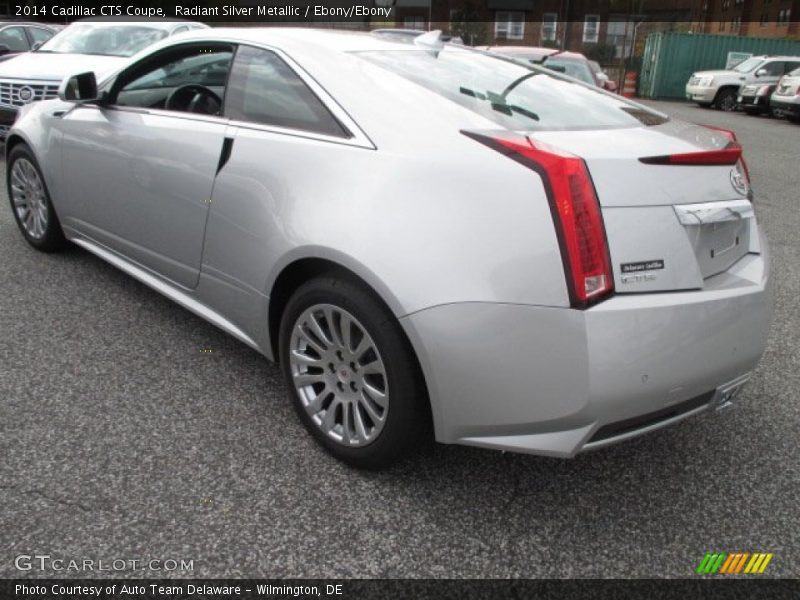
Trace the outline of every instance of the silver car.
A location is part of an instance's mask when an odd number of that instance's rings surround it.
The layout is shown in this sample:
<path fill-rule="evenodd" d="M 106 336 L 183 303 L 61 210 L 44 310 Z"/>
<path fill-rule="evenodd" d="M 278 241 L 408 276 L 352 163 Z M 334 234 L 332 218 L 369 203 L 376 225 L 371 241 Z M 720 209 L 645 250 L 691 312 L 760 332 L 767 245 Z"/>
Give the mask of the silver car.
<path fill-rule="evenodd" d="M 55 252 L 70 241 L 111 263 L 281 364 L 297 413 L 316 439 L 337 457 L 360 467 L 382 467 L 410 451 L 432 426 L 437 441 L 564 457 L 647 432 L 710 408 L 729 405 L 764 351 L 769 320 L 767 244 L 758 226 L 741 148 L 730 132 L 689 124 L 538 66 L 443 42 L 432 32 L 409 44 L 370 35 L 319 30 L 246 28 L 197 31 L 158 43 L 98 85 L 90 72 L 64 81 L 57 99 L 25 106 L 6 143 L 8 195 L 23 237 L 36 249 Z"/>

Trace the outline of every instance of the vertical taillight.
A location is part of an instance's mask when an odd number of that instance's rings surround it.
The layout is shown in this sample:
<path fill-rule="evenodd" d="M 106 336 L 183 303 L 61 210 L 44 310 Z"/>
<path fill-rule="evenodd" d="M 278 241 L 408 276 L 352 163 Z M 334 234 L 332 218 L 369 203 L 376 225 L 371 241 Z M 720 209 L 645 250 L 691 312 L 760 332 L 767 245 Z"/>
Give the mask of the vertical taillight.
<path fill-rule="evenodd" d="M 613 276 L 603 221 L 597 196 L 585 163 L 582 159 L 578 157 L 520 135 L 504 135 L 492 136 L 465 131 L 464 134 L 503 153 L 534 170 L 541 176 L 553 218 L 564 264 L 571 305 L 578 308 L 584 308 L 613 293 Z"/>

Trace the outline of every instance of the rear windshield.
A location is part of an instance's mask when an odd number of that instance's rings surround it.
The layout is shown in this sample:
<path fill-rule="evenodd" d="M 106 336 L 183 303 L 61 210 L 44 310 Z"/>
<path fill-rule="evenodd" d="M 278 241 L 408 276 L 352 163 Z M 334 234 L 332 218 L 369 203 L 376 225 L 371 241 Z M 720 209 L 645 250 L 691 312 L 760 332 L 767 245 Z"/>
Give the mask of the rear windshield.
<path fill-rule="evenodd" d="M 391 71 L 455 102 L 460 105 L 481 115 L 508 129 L 546 130 L 622 128 L 665 123 L 668 119 L 663 115 L 601 92 L 595 87 L 580 84 L 542 67 L 487 53 L 447 45 L 439 52 L 424 49 L 375 51 L 359 52 L 359 56 Z"/>

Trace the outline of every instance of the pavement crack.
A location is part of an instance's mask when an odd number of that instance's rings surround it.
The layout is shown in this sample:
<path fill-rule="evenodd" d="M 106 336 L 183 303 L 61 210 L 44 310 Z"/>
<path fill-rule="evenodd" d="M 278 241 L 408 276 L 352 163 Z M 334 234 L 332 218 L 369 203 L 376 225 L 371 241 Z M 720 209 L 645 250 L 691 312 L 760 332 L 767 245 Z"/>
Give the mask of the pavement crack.
<path fill-rule="evenodd" d="M 20 494 L 38 497 L 61 506 L 78 508 L 80 510 L 84 512 L 93 512 L 92 508 L 82 503 L 63 499 L 52 495 L 40 489 L 32 489 L 28 490 L 19 490 Z M 2 489 L 15 489 L 14 486 L 5 487 Z"/>

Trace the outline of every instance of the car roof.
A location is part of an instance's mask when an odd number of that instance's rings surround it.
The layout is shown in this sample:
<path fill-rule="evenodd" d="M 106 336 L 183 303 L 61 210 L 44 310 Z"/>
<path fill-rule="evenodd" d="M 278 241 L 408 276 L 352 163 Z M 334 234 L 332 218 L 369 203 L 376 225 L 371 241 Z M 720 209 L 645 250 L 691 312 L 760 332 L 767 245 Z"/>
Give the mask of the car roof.
<path fill-rule="evenodd" d="M 275 44 L 286 50 L 294 49 L 308 51 L 312 50 L 349 52 L 375 50 L 408 49 L 408 44 L 388 36 L 374 35 L 370 32 L 292 27 L 217 27 L 210 29 L 195 30 L 181 34 L 174 39 L 189 40 L 195 38 L 212 41 L 234 40 L 268 45 Z"/>
<path fill-rule="evenodd" d="M 163 19 L 143 20 L 139 18 L 116 18 L 91 17 L 77 20 L 71 24 L 92 23 L 113 24 L 137 26 L 168 30 L 182 24 L 191 24 L 206 30 L 210 28 L 205 24 L 196 21 L 181 19 Z"/>
<path fill-rule="evenodd" d="M 35 26 L 50 29 L 54 28 L 53 24 L 36 22 L 26 21 L 4 20 L 0 20 L 0 26 L 16 25 L 17 26 Z"/>

